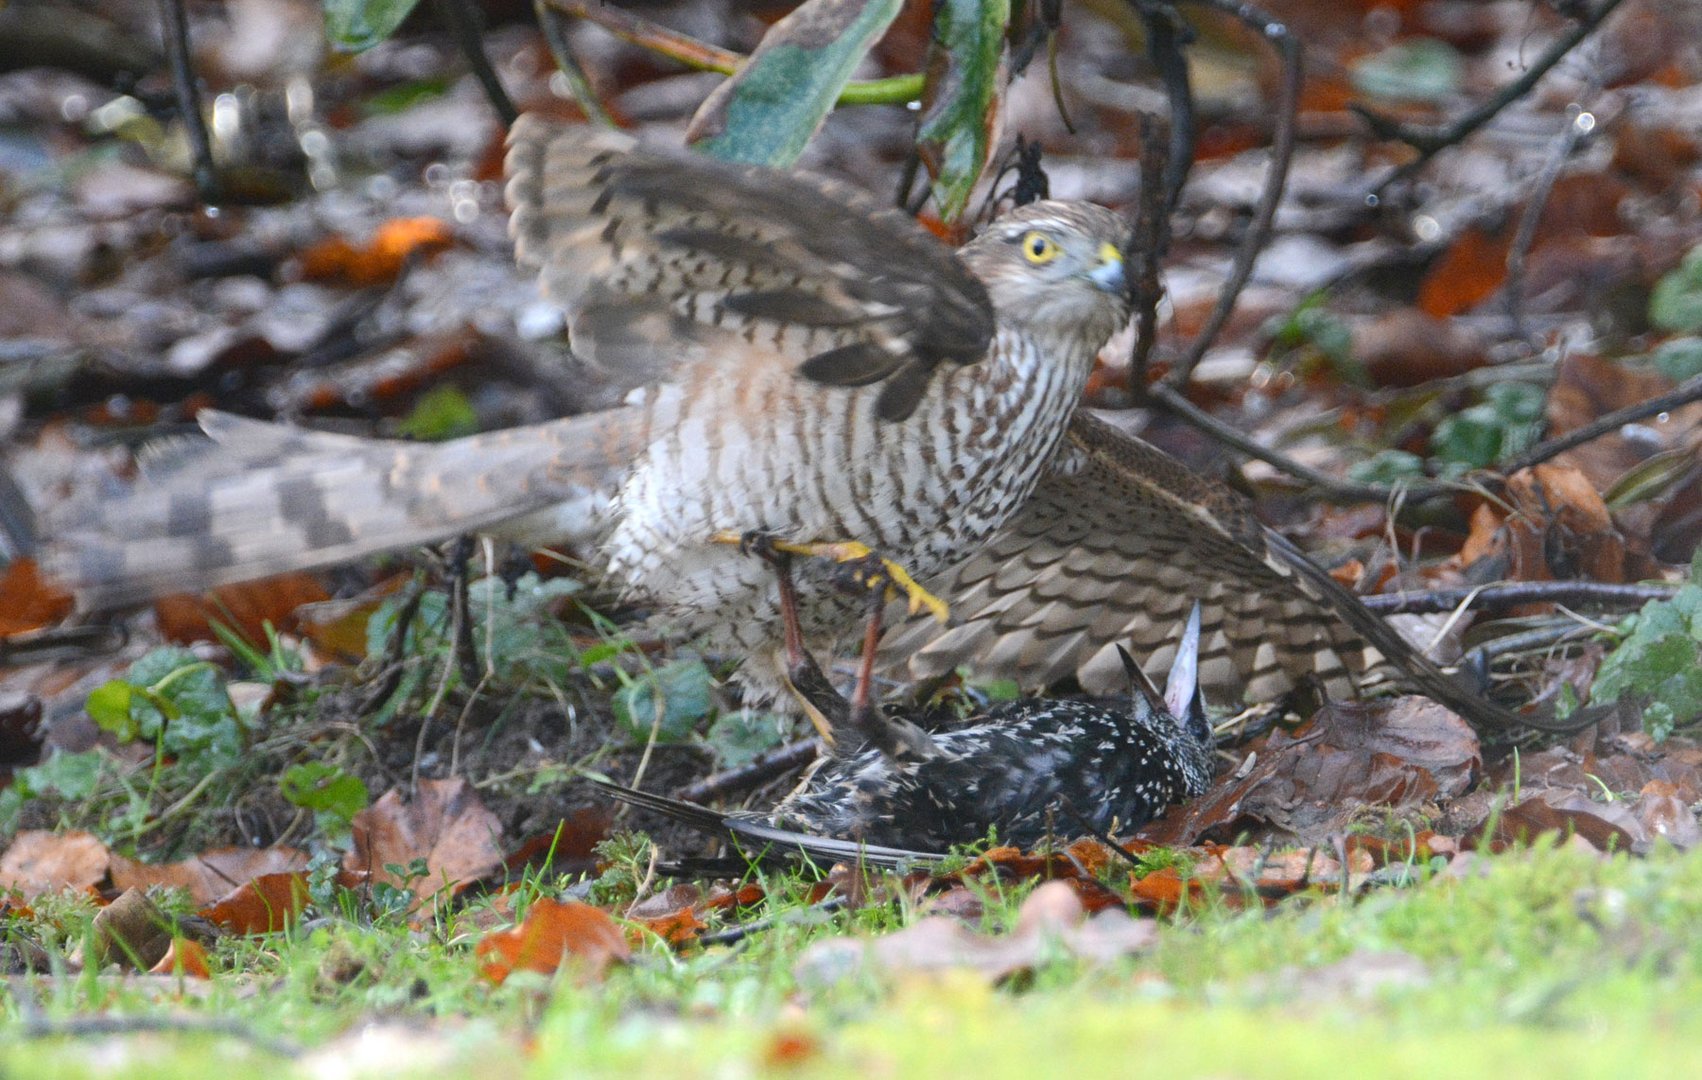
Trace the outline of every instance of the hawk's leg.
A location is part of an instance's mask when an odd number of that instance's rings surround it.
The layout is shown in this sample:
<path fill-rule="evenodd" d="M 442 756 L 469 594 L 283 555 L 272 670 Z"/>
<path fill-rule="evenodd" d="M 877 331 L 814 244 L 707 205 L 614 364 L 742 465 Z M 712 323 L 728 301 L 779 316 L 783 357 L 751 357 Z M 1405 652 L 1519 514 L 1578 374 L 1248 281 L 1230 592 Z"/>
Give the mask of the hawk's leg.
<path fill-rule="evenodd" d="M 865 591 L 868 611 L 863 643 L 848 718 L 849 724 L 868 743 L 890 758 L 921 759 L 936 756 L 938 750 L 931 736 L 908 720 L 886 716 L 872 698 L 873 671 L 890 591 L 894 586 L 892 562 L 868 553 L 847 563 L 847 579 L 851 587 Z M 912 593 L 912 611 L 916 610 L 916 594 Z M 906 573 L 903 580 L 914 586 Z"/>
<path fill-rule="evenodd" d="M 760 530 L 752 530 L 742 534 L 718 533 L 711 538 L 714 543 L 736 543 L 742 553 L 756 556 L 770 565 L 776 575 L 784 640 L 787 685 L 828 747 L 835 746 L 834 727 L 845 722 L 849 714 L 849 704 L 835 688 L 804 645 L 799 615 L 796 589 L 791 570 L 792 553 L 784 549 L 775 537 Z"/>

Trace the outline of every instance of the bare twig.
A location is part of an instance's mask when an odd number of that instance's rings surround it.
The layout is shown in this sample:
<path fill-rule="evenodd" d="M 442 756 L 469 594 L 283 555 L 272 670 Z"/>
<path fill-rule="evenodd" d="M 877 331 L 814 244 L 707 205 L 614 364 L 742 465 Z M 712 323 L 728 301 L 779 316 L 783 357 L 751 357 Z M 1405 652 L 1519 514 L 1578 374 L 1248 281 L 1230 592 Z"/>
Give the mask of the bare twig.
<path fill-rule="evenodd" d="M 1503 292 L 1508 313 L 1515 334 L 1527 342 L 1534 340 L 1524 313 L 1524 292 L 1526 259 L 1535 239 L 1537 227 L 1555 185 L 1579 143 L 1593 127 L 1593 117 L 1581 109 L 1575 108 L 1553 153 L 1538 175 L 1522 213 L 1506 259 L 1507 273 Z"/>
<path fill-rule="evenodd" d="M 1228 320 L 1236 301 L 1250 277 L 1256 259 L 1268 241 L 1285 186 L 1295 146 L 1296 119 L 1303 74 L 1302 51 L 1298 41 L 1285 26 L 1252 4 L 1231 0 L 1191 0 L 1229 14 L 1264 37 L 1281 60 L 1282 72 L 1276 103 L 1270 162 L 1262 191 L 1217 304 L 1207 322 L 1169 376 L 1170 385 L 1183 387 Z"/>
<path fill-rule="evenodd" d="M 563 75 L 574 98 L 592 122 L 608 127 L 616 126 L 615 121 L 597 96 L 589 78 L 573 53 L 566 36 L 566 20 L 562 13 L 541 0 L 534 0 L 535 14 L 558 70 Z"/>
<path fill-rule="evenodd" d="M 1463 605 L 1470 609 L 1503 608 L 1527 603 L 1548 602 L 1579 606 L 1634 607 L 1652 600 L 1668 599 L 1676 593 L 1678 586 L 1662 584 L 1615 584 L 1587 581 L 1545 581 L 1541 582 L 1506 582 L 1485 586 L 1406 591 L 1358 597 L 1367 608 L 1382 615 L 1435 613 L 1455 610 Z"/>
<path fill-rule="evenodd" d="M 438 11 L 489 100 L 505 126 L 511 125 L 520 114 L 502 86 L 485 52 L 477 14 L 469 0 L 437 0 Z"/>
<path fill-rule="evenodd" d="M 187 133 L 193 161 L 193 178 L 203 202 L 217 202 L 222 195 L 212 154 L 210 139 L 201 106 L 200 92 L 191 66 L 187 18 L 182 0 L 160 0 L 165 46 L 171 70 L 179 111 Z"/>
<path fill-rule="evenodd" d="M 1517 79 L 1510 83 L 1484 102 L 1449 124 L 1437 127 L 1402 124 L 1360 105 L 1351 106 L 1366 120 L 1376 137 L 1404 142 L 1419 152 L 1414 159 L 1393 169 L 1372 187 L 1370 195 L 1380 197 L 1392 185 L 1412 177 L 1440 151 L 1464 140 L 1525 94 L 1554 66 L 1598 27 L 1624 0 L 1604 0 L 1596 9 L 1585 14 Z"/>
<path fill-rule="evenodd" d="M 1581 444 L 1614 432 L 1626 424 L 1702 400 L 1702 374 L 1686 381 L 1668 393 L 1604 415 L 1564 435 L 1543 442 L 1497 466 L 1502 473 L 1511 473 L 1546 461 Z"/>
<path fill-rule="evenodd" d="M 1172 5 L 1162 0 L 1129 0 L 1145 31 L 1149 57 L 1159 74 L 1171 111 L 1168 133 L 1170 141 L 1164 183 L 1164 212 L 1166 217 L 1173 212 L 1193 162 L 1194 140 L 1194 106 L 1185 57 L 1181 47 L 1192 40 L 1192 30 Z"/>
<path fill-rule="evenodd" d="M 1132 274 L 1129 287 L 1135 311 L 1136 334 L 1131 353 L 1129 380 L 1131 391 L 1139 395 L 1148 384 L 1147 372 L 1151 353 L 1157 338 L 1157 309 L 1162 296 L 1159 267 L 1168 249 L 1170 237 L 1168 203 L 1162 184 L 1166 170 L 1167 151 L 1165 122 L 1157 116 L 1143 114 L 1137 118 L 1142 149 L 1140 196 L 1128 251 Z"/>
<path fill-rule="evenodd" d="M 784 745 L 760 755 L 745 765 L 715 773 L 678 791 L 676 796 L 684 801 L 704 804 L 733 792 L 754 788 L 778 776 L 809 763 L 821 752 L 821 740 L 813 737 Z"/>

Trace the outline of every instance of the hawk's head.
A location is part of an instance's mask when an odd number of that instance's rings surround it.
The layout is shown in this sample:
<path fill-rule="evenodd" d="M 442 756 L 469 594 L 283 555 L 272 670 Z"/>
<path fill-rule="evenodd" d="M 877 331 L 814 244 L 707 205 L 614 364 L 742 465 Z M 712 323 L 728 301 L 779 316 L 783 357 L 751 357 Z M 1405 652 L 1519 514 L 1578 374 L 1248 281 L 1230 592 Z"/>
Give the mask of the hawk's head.
<path fill-rule="evenodd" d="M 962 259 L 985 284 L 1002 323 L 1020 322 L 1036 328 L 1068 329 L 1103 342 L 1126 321 L 1130 308 L 1122 248 L 1131 228 L 1117 213 L 1092 204 L 1079 202 L 1039 201 L 1017 209 L 995 221 L 959 252 Z"/>

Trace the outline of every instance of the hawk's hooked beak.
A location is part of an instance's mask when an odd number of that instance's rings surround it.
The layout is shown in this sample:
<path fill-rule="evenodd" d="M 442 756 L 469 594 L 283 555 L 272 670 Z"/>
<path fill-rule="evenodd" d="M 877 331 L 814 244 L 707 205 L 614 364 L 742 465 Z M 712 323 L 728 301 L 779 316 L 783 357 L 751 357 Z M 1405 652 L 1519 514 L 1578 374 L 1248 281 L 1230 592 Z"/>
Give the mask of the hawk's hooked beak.
<path fill-rule="evenodd" d="M 1100 249 L 1100 264 L 1086 275 L 1096 288 L 1108 293 L 1122 293 L 1126 288 L 1126 278 L 1122 253 L 1117 246 L 1109 242 L 1104 242 Z"/>

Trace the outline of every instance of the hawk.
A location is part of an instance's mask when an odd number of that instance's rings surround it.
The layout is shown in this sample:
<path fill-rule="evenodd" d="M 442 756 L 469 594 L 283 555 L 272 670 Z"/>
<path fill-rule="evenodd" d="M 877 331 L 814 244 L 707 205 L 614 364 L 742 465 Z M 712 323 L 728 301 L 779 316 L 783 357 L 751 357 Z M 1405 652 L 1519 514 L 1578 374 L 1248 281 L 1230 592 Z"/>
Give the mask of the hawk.
<path fill-rule="evenodd" d="M 1076 407 L 1097 354 L 1130 315 L 1121 251 L 1130 227 L 1116 213 L 1087 203 L 1042 201 L 1014 210 L 954 253 L 901 213 L 835 181 L 644 148 L 621 132 L 554 127 L 530 115 L 513 125 L 506 164 L 516 258 L 567 313 L 572 349 L 601 383 L 595 412 L 433 445 L 354 438 L 203 412 L 207 440 L 174 444 L 145 463 L 145 480 L 121 499 L 66 509 L 54 526 L 45 565 L 96 607 L 330 563 L 481 530 L 542 546 L 568 541 L 595 552 L 612 579 L 711 649 L 744 658 L 741 676 L 758 699 L 777 695 L 785 665 L 775 580 L 762 564 L 711 540 L 718 533 L 758 532 L 797 542 L 860 540 L 940 590 L 960 618 L 956 627 L 902 626 L 887 648 L 922 672 L 970 661 L 1037 686 L 1072 673 L 1098 691 L 1120 680 L 1114 649 L 1120 642 L 1162 671 L 1194 597 L 1202 601 L 1201 677 L 1212 690 L 1270 694 L 1311 678 L 1342 694 L 1393 669 L 1482 725 L 1517 721 L 1426 661 L 1220 487 Z M 813 648 L 835 650 L 864 610 L 819 563 L 798 570 L 799 618 Z"/>

